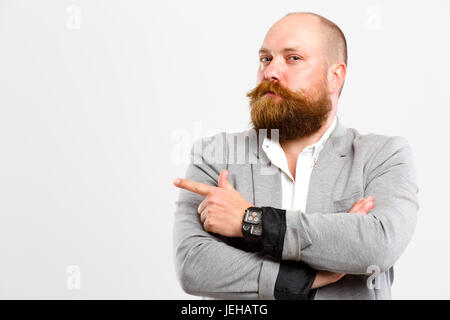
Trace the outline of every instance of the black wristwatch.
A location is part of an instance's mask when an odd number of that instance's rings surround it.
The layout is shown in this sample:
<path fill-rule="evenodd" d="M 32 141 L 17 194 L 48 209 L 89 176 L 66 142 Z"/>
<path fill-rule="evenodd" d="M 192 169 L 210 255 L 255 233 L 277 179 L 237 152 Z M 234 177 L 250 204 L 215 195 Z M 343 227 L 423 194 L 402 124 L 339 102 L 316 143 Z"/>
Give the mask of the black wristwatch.
<path fill-rule="evenodd" d="M 242 228 L 242 232 L 245 240 L 252 243 L 257 243 L 262 241 L 263 233 L 263 224 L 262 226 L 263 213 L 262 209 L 257 207 L 250 207 L 246 209 L 243 220 Z"/>

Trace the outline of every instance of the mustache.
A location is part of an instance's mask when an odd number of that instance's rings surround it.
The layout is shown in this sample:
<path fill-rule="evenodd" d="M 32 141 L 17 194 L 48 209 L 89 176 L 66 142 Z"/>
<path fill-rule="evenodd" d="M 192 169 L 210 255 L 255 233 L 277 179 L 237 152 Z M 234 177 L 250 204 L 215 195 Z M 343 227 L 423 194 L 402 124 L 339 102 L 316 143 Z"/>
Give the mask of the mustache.
<path fill-rule="evenodd" d="M 262 80 L 254 89 L 247 93 L 247 97 L 251 99 L 251 100 L 255 100 L 260 98 L 269 92 L 273 93 L 285 99 L 298 97 L 298 94 L 282 86 L 279 82 L 266 80 Z"/>

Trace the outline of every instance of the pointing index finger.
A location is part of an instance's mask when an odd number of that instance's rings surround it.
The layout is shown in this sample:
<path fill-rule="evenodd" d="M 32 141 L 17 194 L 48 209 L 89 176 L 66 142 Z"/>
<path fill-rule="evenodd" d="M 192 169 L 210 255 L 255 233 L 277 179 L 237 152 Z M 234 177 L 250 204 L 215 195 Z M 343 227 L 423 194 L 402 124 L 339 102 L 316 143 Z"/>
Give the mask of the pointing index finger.
<path fill-rule="evenodd" d="M 179 178 L 174 180 L 174 185 L 177 187 L 196 193 L 205 197 L 216 187 L 197 182 Z"/>

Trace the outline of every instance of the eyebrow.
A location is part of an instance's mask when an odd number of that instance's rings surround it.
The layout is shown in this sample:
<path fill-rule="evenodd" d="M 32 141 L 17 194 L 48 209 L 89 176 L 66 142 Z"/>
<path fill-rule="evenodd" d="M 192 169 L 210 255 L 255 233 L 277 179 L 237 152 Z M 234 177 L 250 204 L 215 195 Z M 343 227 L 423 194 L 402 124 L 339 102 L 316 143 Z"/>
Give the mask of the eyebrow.
<path fill-rule="evenodd" d="M 302 50 L 298 48 L 293 47 L 291 48 L 284 48 L 282 51 L 286 53 L 287 52 L 299 52 L 299 51 L 301 52 Z M 269 50 L 265 48 L 261 48 L 259 51 L 260 55 L 262 53 L 270 53 L 270 50 Z"/>

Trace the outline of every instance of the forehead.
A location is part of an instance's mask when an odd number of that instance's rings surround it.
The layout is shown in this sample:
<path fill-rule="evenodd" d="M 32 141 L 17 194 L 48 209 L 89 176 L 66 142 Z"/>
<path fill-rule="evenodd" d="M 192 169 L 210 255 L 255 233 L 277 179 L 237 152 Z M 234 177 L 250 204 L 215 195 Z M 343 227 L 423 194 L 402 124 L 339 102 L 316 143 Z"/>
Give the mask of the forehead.
<path fill-rule="evenodd" d="M 320 54 L 323 47 L 323 36 L 321 36 L 321 26 L 318 21 L 309 17 L 292 17 L 288 16 L 275 23 L 269 30 L 266 35 L 263 42 L 262 47 L 275 52 L 282 51 L 287 48 L 296 48 L 307 53 L 314 54 Z"/>

